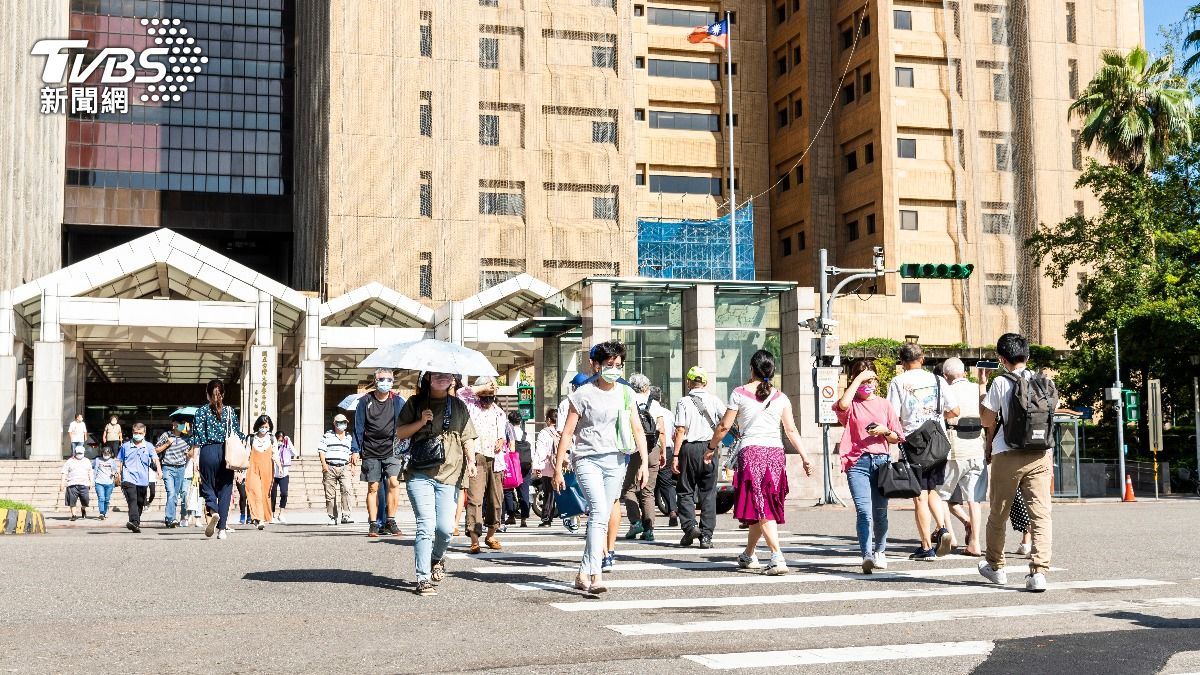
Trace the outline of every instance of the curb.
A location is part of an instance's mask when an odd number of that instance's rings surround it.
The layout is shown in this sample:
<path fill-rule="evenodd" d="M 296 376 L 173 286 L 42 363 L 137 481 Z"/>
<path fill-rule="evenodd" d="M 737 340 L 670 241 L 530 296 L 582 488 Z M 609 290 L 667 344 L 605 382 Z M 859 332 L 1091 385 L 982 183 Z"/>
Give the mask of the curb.
<path fill-rule="evenodd" d="M 3 528 L 0 533 L 5 535 L 26 534 L 44 534 L 46 530 L 44 517 L 40 512 L 34 511 L 0 508 L 0 523 L 3 523 Z"/>

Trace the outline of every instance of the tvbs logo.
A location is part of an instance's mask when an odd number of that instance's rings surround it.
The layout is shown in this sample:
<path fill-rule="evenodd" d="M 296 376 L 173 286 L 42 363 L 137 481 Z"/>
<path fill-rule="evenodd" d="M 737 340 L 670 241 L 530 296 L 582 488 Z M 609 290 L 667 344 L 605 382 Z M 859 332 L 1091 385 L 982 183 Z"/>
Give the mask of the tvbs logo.
<path fill-rule="evenodd" d="M 41 80 L 48 85 L 67 85 L 42 88 L 42 113 L 61 112 L 65 106 L 68 87 L 71 91 L 71 112 L 127 112 L 130 84 L 144 90 L 139 99 L 144 102 L 179 102 L 208 59 L 178 19 L 139 19 L 156 46 L 139 51 L 126 47 L 105 47 L 96 52 L 88 40 L 76 39 L 47 39 L 36 42 L 31 51 L 32 55 L 46 58 Z M 100 98 L 100 111 L 95 105 L 99 91 L 96 84 L 106 86 Z M 113 107 L 124 108 L 120 110 L 106 109 Z"/>

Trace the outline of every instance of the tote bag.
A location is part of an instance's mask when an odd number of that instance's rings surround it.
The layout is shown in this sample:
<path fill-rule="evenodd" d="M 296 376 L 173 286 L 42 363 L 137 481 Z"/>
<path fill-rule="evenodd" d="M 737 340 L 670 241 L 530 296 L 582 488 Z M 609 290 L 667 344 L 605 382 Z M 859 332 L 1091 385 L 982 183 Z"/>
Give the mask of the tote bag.
<path fill-rule="evenodd" d="M 502 487 L 506 490 L 518 488 L 524 483 L 523 478 L 520 457 L 517 452 L 509 452 L 504 453 L 505 473 L 502 482 Z"/>
<path fill-rule="evenodd" d="M 555 501 L 558 515 L 563 518 L 568 518 L 584 514 L 587 510 L 587 504 L 573 472 L 568 472 L 563 475 L 565 486 L 562 492 L 555 493 Z"/>
<path fill-rule="evenodd" d="M 250 455 L 248 446 L 233 432 L 232 423 L 232 412 L 230 416 L 225 418 L 227 433 L 225 441 L 224 456 L 225 463 L 228 469 L 235 471 L 248 469 Z M 231 410 L 227 407 L 222 410 L 222 416 L 225 417 L 225 411 Z"/>

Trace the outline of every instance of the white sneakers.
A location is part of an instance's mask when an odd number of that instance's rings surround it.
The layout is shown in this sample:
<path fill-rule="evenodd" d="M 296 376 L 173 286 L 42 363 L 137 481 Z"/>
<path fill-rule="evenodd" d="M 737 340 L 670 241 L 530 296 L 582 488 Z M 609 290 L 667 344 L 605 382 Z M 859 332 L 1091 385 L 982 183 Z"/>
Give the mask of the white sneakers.
<path fill-rule="evenodd" d="M 888 566 L 886 555 L 882 550 L 875 553 L 873 561 L 875 570 L 886 570 Z"/>
<path fill-rule="evenodd" d="M 225 540 L 227 537 L 227 531 L 225 530 L 219 530 L 217 534 L 217 539 L 220 540 Z"/>
<path fill-rule="evenodd" d="M 257 529 L 261 531 L 265 529 L 266 525 L 266 523 L 265 522 L 260 520 L 257 524 Z"/>
<path fill-rule="evenodd" d="M 1043 573 L 1034 573 L 1026 576 L 1026 590 L 1032 592 L 1043 592 L 1047 589 L 1047 584 L 1045 576 Z"/>
<path fill-rule="evenodd" d="M 995 584 L 1003 585 L 1007 584 L 1007 572 L 1002 568 L 998 569 L 994 568 L 985 560 L 980 560 L 977 566 L 980 575 Z"/>
<path fill-rule="evenodd" d="M 286 524 L 287 522 L 284 514 L 281 512 L 275 516 L 274 520 L 281 524 Z"/>
<path fill-rule="evenodd" d="M 871 574 L 875 570 L 886 570 L 888 565 L 886 556 L 884 552 L 880 551 L 871 556 L 863 558 L 862 565 L 862 570 L 864 574 Z"/>
<path fill-rule="evenodd" d="M 738 555 L 737 562 L 739 569 L 756 570 L 762 570 L 763 566 L 756 555 L 747 556 L 743 553 Z"/>
<path fill-rule="evenodd" d="M 1022 543 L 1017 546 L 1016 554 L 1023 556 L 1030 556 L 1031 552 L 1031 544 Z"/>

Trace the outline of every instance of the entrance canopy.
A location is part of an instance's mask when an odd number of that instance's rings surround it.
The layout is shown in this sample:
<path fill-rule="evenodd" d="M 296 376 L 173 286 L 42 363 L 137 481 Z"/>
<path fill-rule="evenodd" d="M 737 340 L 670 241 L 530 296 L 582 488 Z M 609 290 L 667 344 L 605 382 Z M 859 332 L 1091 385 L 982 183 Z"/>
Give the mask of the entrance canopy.
<path fill-rule="evenodd" d="M 320 354 L 325 364 L 325 381 L 330 384 L 354 385 L 364 382 L 370 374 L 366 370 L 357 368 L 357 364 L 379 347 L 432 337 L 435 317 L 434 310 L 375 281 L 320 305 Z"/>

